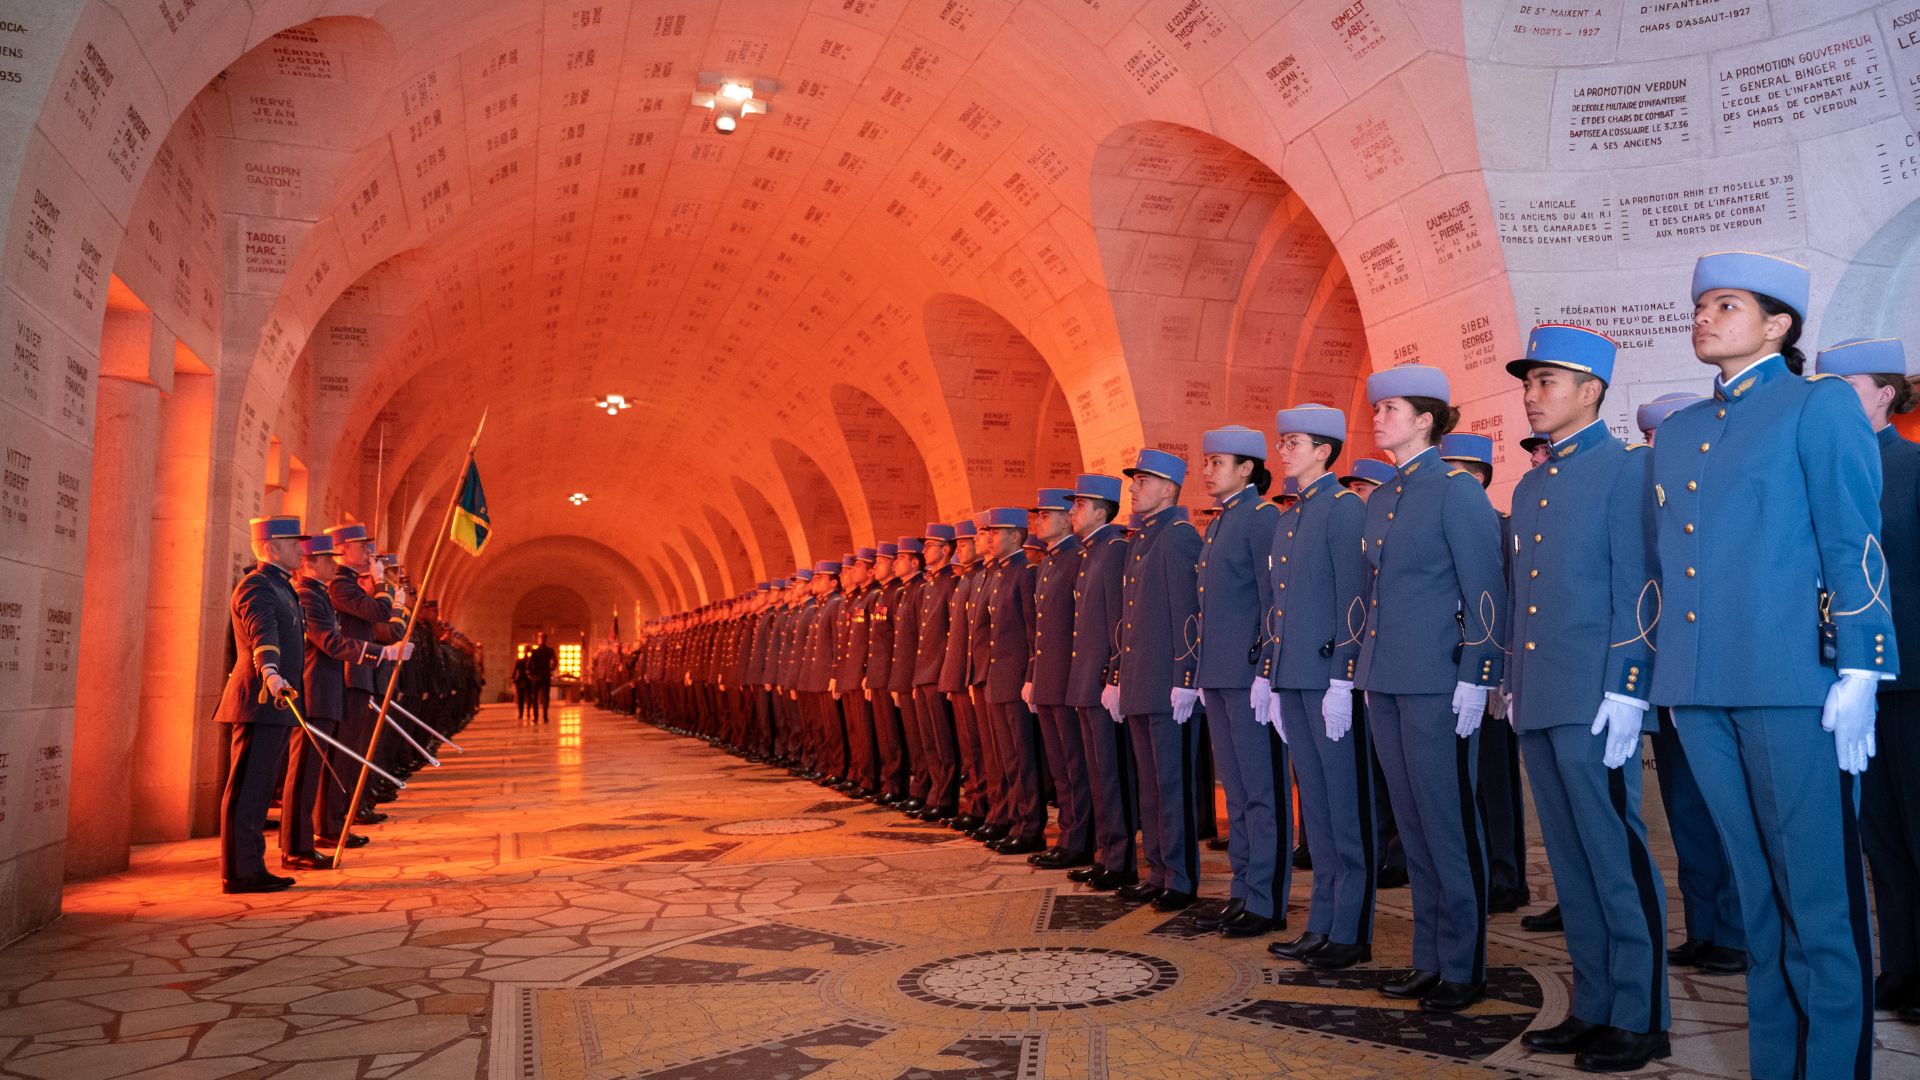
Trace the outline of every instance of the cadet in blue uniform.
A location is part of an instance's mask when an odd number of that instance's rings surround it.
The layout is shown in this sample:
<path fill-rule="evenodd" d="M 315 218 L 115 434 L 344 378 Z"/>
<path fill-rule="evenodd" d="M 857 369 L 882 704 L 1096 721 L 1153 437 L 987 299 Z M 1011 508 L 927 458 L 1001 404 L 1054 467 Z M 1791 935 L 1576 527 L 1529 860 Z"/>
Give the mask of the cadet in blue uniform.
<path fill-rule="evenodd" d="M 301 563 L 301 542 L 307 539 L 296 516 L 253 518 L 249 524 L 256 566 L 239 581 L 228 603 L 236 658 L 214 718 L 230 727 L 230 770 L 221 802 L 220 865 L 224 893 L 256 893 L 283 890 L 295 883 L 292 878 L 271 874 L 264 865 L 264 822 L 286 753 L 294 716 L 281 702 L 301 698 L 304 661 L 304 618 L 292 578 Z"/>
<path fill-rule="evenodd" d="M 1364 500 L 1382 484 L 1392 482 L 1397 476 L 1397 469 L 1390 463 L 1374 458 L 1361 458 L 1354 461 L 1351 473 L 1340 477 L 1341 484 Z"/>
<path fill-rule="evenodd" d="M 1920 736 L 1913 728 L 1920 719 L 1920 446 L 1902 438 L 1890 419 L 1915 408 L 1915 390 L 1908 378 L 1904 349 L 1899 339 L 1847 340 L 1817 354 L 1818 373 L 1843 376 L 1853 387 L 1878 438 L 1882 471 L 1880 537 L 1886 563 L 1900 653 L 1900 677 L 1879 684 L 1876 763 L 1861 779 L 1861 842 L 1871 868 L 1881 953 L 1876 988 L 1876 1007 L 1900 1012 L 1903 1018 L 1920 1022 L 1920 890 L 1920 793 L 1913 787 L 1920 775 Z"/>
<path fill-rule="evenodd" d="M 1045 546 L 1036 580 L 1032 657 L 1023 697 L 1038 716 L 1058 808 L 1056 841 L 1048 850 L 1029 857 L 1029 862 L 1044 869 L 1071 869 L 1092 864 L 1093 816 L 1087 772 L 1087 759 L 1078 712 L 1069 701 L 1074 648 L 1075 617 L 1074 612 L 1075 586 L 1083 563 L 1081 541 L 1069 525 L 1073 492 L 1069 488 L 1042 488 L 1030 513 L 1031 537 Z"/>
<path fill-rule="evenodd" d="M 1425 1010 L 1456 1011 L 1477 1002 L 1485 993 L 1486 864 L 1483 829 L 1474 793 L 1478 734 L 1490 688 L 1500 679 L 1503 657 L 1500 624 L 1505 605 L 1498 517 L 1477 480 L 1465 470 L 1447 470 L 1434 444 L 1458 422 L 1445 373 L 1424 365 L 1405 365 L 1374 373 L 1367 382 L 1376 442 L 1399 462 L 1395 479 L 1376 490 L 1368 501 L 1365 551 L 1371 565 L 1369 622 L 1355 681 L 1366 693 L 1369 716 L 1412 878 L 1414 916 L 1413 973 L 1383 990 L 1391 997 L 1419 998 Z"/>
<path fill-rule="evenodd" d="M 1264 613 L 1272 607 L 1272 584 L 1266 568 L 1280 511 L 1263 497 L 1273 478 L 1266 467 L 1268 448 L 1263 433 L 1233 425 L 1204 433 L 1202 478 L 1220 510 L 1207 525 L 1200 555 L 1196 588 L 1199 611 L 1196 684 L 1203 692 L 1216 771 L 1225 789 L 1228 818 L 1228 852 L 1233 875 L 1228 902 L 1195 923 L 1233 937 L 1259 936 L 1284 925 L 1291 870 L 1292 801 L 1285 747 L 1272 728 L 1270 685 L 1259 676 L 1258 661 L 1266 642 Z"/>
<path fill-rule="evenodd" d="M 998 762 L 1004 799 L 1000 821 L 1008 828 L 1006 837 L 988 842 L 991 849 L 1006 856 L 1043 851 L 1047 816 L 1041 773 L 1041 742 L 1036 718 L 1021 698 L 1031 659 L 1035 574 L 1024 550 L 1028 529 L 1028 511 L 1015 507 L 1001 507 L 990 510 L 981 525 L 981 536 L 989 544 L 996 563 L 987 597 L 988 647 L 985 695 L 1000 757 Z"/>
<path fill-rule="evenodd" d="M 1549 462 L 1524 476 L 1514 491 L 1510 532 L 1508 689 L 1564 921 L 1575 984 L 1569 1016 L 1553 1027 L 1526 1033 L 1522 1043 L 1539 1053 L 1576 1053 L 1575 1065 L 1586 1071 L 1624 1071 L 1668 1055 L 1664 888 L 1648 849 L 1640 812 L 1640 736 L 1656 727 L 1646 695 L 1654 674 L 1653 630 L 1661 617 L 1652 542 L 1651 452 L 1613 437 L 1598 414 L 1613 373 L 1616 345 L 1588 328 L 1549 324 L 1531 330 L 1526 357 L 1507 365 L 1525 384 L 1525 406 L 1531 426 L 1551 437 Z"/>
<path fill-rule="evenodd" d="M 1486 832 L 1489 872 L 1488 913 L 1510 913 L 1531 902 L 1527 876 L 1525 813 L 1519 747 L 1513 736 L 1502 695 L 1489 695 L 1487 722 L 1481 727 L 1478 768 L 1478 799 Z M 1484 491 L 1494 480 L 1492 439 L 1480 434 L 1451 432 L 1439 441 L 1440 457 L 1452 468 L 1464 469 L 1478 478 Z M 1509 560 L 1511 549 L 1507 515 L 1501 514 L 1503 563 Z"/>
<path fill-rule="evenodd" d="M 1276 413 L 1279 459 L 1286 476 L 1299 484 L 1298 502 L 1282 514 L 1269 551 L 1271 609 L 1262 667 L 1301 792 L 1303 826 L 1314 871 L 1307 930 L 1291 941 L 1268 946 L 1272 954 L 1334 971 L 1370 959 L 1377 859 L 1373 806 L 1373 754 L 1364 714 L 1355 709 L 1354 677 L 1368 610 L 1364 595 L 1369 574 L 1362 547 L 1366 513 L 1364 500 L 1341 486 L 1330 471 L 1347 437 L 1346 418 L 1338 409 L 1309 404 Z"/>
<path fill-rule="evenodd" d="M 1711 974 L 1737 974 L 1747 970 L 1746 941 L 1738 891 L 1717 830 L 1686 756 L 1669 708 L 1657 707 L 1658 728 L 1650 738 L 1663 805 L 1674 850 L 1683 908 L 1684 941 L 1666 952 L 1671 966 L 1694 967 Z M 1671 391 L 1636 409 L 1636 423 L 1651 446 L 1661 423 L 1674 413 L 1705 398 L 1698 394 Z"/>
<path fill-rule="evenodd" d="M 1157 449 L 1143 448 L 1128 475 L 1139 527 L 1129 540 L 1129 556 L 1122 588 L 1124 603 L 1120 627 L 1120 656 L 1103 693 L 1103 705 L 1127 726 L 1137 768 L 1143 845 L 1151 876 L 1119 891 L 1125 899 L 1152 901 L 1158 910 L 1177 911 L 1193 904 L 1199 876 L 1197 825 L 1193 784 L 1199 730 L 1189 723 L 1200 694 L 1193 687 L 1196 666 L 1192 623 L 1197 619 L 1196 567 L 1202 538 L 1175 506 L 1187 469 L 1181 458 Z"/>
<path fill-rule="evenodd" d="M 1664 422 L 1653 453 L 1659 557 L 1664 600 L 1652 701 L 1673 707 L 1675 723 L 1734 870 L 1747 936 L 1750 1063 L 1756 1078 L 1867 1075 L 1871 1064 L 1871 941 L 1853 781 L 1872 755 L 1876 688 L 1900 669 L 1878 530 L 1879 450 L 1855 396 L 1843 379 L 1800 379 L 1795 343 L 1810 287 L 1804 266 L 1752 252 L 1703 256 L 1695 266 L 1693 344 L 1698 359 L 1719 369 L 1713 400 L 1687 407 Z"/>
<path fill-rule="evenodd" d="M 1380 766 L 1376 746 L 1374 750 L 1374 810 L 1378 854 L 1381 862 L 1375 880 L 1377 889 L 1401 888 L 1409 884 L 1404 848 L 1400 841 L 1384 773 Z M 1391 464 L 1376 458 L 1361 458 L 1354 462 L 1350 473 L 1340 476 L 1340 484 L 1365 502 L 1380 484 L 1396 479 L 1397 471 Z M 1357 694 L 1360 717 L 1355 722 L 1362 722 L 1365 710 L 1365 694 Z"/>
<path fill-rule="evenodd" d="M 1139 823 L 1135 799 L 1135 778 L 1128 730 L 1099 703 L 1109 675 L 1118 664 L 1122 592 L 1128 549 L 1124 532 L 1114 521 L 1123 487 L 1120 478 L 1102 474 L 1081 474 L 1076 478 L 1069 520 L 1082 547 L 1074 585 L 1074 625 L 1066 701 L 1078 712 L 1093 825 L 1093 864 L 1071 871 L 1069 876 L 1099 891 L 1110 891 L 1137 883 L 1136 838 Z"/>

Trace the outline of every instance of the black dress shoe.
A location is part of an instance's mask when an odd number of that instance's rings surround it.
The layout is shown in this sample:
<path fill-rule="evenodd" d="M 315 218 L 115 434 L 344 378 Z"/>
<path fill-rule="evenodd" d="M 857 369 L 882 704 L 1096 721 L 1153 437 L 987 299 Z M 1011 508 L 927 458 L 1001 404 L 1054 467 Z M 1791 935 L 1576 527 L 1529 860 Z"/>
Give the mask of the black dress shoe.
<path fill-rule="evenodd" d="M 1883 973 L 1875 979 L 1875 1005 L 1877 1009 L 1896 1012 L 1920 1002 L 1920 978 L 1905 973 Z"/>
<path fill-rule="evenodd" d="M 291 879 L 263 873 L 259 875 L 223 883 L 223 893 L 230 894 L 267 893 L 282 891 L 290 887 L 294 883 Z"/>
<path fill-rule="evenodd" d="M 1696 958 L 1694 965 L 1698 971 L 1714 974 L 1738 974 L 1747 971 L 1749 962 L 1746 951 L 1715 945 Z"/>
<path fill-rule="evenodd" d="M 316 853 L 282 855 L 281 864 L 284 869 L 309 870 L 326 870 L 334 868 L 332 856 Z"/>
<path fill-rule="evenodd" d="M 1390 889 L 1404 887 L 1409 884 L 1409 878 L 1407 870 L 1403 867 L 1391 866 L 1384 866 L 1378 869 L 1376 876 L 1376 889 Z"/>
<path fill-rule="evenodd" d="M 1913 1005 L 1900 1009 L 1897 1015 L 1900 1020 L 1909 1024 L 1920 1024 L 1920 1005 Z"/>
<path fill-rule="evenodd" d="M 922 822 L 931 823 L 954 818 L 957 814 L 957 810 L 952 807 L 930 807 L 908 816 L 916 818 Z"/>
<path fill-rule="evenodd" d="M 1057 854 L 1061 850 L 1055 845 L 1048 846 L 1042 851 L 1028 856 L 1027 860 L 1029 864 L 1038 865 L 1040 860 L 1048 858 Z"/>
<path fill-rule="evenodd" d="M 1530 896 L 1526 890 L 1498 887 L 1494 887 L 1488 893 L 1488 913 L 1493 914 L 1502 914 L 1515 912 L 1530 902 Z"/>
<path fill-rule="evenodd" d="M 899 800 L 890 793 L 881 792 L 880 794 L 873 796 L 873 800 L 877 805 L 891 807 Z"/>
<path fill-rule="evenodd" d="M 1655 1059 L 1664 1059 L 1670 1056 L 1670 1042 L 1667 1032 L 1637 1033 L 1610 1027 L 1574 1059 L 1575 1067 L 1585 1072 L 1624 1072 L 1642 1068 Z"/>
<path fill-rule="evenodd" d="M 1316 932 L 1308 931 L 1289 941 L 1271 943 L 1267 947 L 1269 953 L 1278 958 L 1297 961 L 1303 960 L 1315 951 L 1328 945 L 1328 936 Z"/>
<path fill-rule="evenodd" d="M 1041 869 L 1066 870 L 1088 867 L 1092 864 L 1091 854 L 1084 852 L 1075 852 L 1054 848 L 1051 855 L 1044 853 L 1029 858 L 1029 862 Z"/>
<path fill-rule="evenodd" d="M 1259 915 L 1251 911 L 1244 910 L 1220 925 L 1220 932 L 1224 937 L 1239 938 L 1262 936 L 1284 928 L 1284 920 L 1277 921 L 1271 917 Z"/>
<path fill-rule="evenodd" d="M 1104 872 L 1104 868 L 1096 864 L 1090 862 L 1067 872 L 1069 880 L 1077 882 L 1089 882 L 1098 874 Z"/>
<path fill-rule="evenodd" d="M 1010 833 L 1010 827 L 1006 825 L 987 824 L 973 831 L 970 835 L 973 839 L 985 843 L 994 843 L 1007 838 Z"/>
<path fill-rule="evenodd" d="M 1044 840 L 1037 838 L 1024 839 L 1016 838 L 1007 838 L 992 847 L 999 854 L 1006 856 L 1014 856 L 1040 852 L 1044 849 Z"/>
<path fill-rule="evenodd" d="M 1555 905 L 1541 913 L 1525 916 L 1520 921 L 1521 928 L 1526 931 L 1538 933 L 1563 932 L 1564 926 L 1559 905 Z"/>
<path fill-rule="evenodd" d="M 1124 890 L 1138 884 L 1137 874 L 1129 872 L 1110 871 L 1103 867 L 1096 867 L 1095 872 L 1086 882 L 1090 889 L 1101 892 Z"/>
<path fill-rule="evenodd" d="M 379 824 L 389 820 L 390 815 L 378 811 L 363 809 L 355 817 L 353 824 L 367 826 Z"/>
<path fill-rule="evenodd" d="M 1310 851 L 1307 845 L 1303 843 L 1296 846 L 1293 850 L 1291 860 L 1293 868 L 1297 870 L 1312 871 L 1312 861 Z"/>
<path fill-rule="evenodd" d="M 1208 901 L 1191 909 L 1188 918 L 1199 928 L 1205 930 L 1215 930 L 1244 911 L 1244 901 L 1238 898 Z"/>
<path fill-rule="evenodd" d="M 1577 1053 L 1585 1049 L 1610 1029 L 1606 1025 L 1596 1024 L 1570 1016 L 1553 1027 L 1525 1032 L 1521 1037 L 1522 1044 L 1530 1051 L 1548 1054 L 1562 1054 Z"/>
<path fill-rule="evenodd" d="M 366 846 L 370 841 L 366 836 L 358 834 L 349 834 L 346 841 L 346 848 L 355 849 Z M 315 841 L 317 848 L 330 849 L 338 847 L 338 838 L 316 837 Z"/>
<path fill-rule="evenodd" d="M 1205 845 L 1209 851 L 1227 851 L 1229 847 L 1227 838 L 1216 836 L 1205 839 Z"/>
<path fill-rule="evenodd" d="M 1485 984 L 1484 979 L 1470 983 L 1463 983 L 1443 981 L 1436 984 L 1420 1001 L 1421 1008 L 1426 1011 L 1437 1012 L 1458 1012 L 1482 1000 L 1485 995 Z"/>
<path fill-rule="evenodd" d="M 1172 912 L 1182 910 L 1194 903 L 1197 898 L 1191 893 L 1171 889 L 1161 891 L 1151 902 L 1155 910 L 1163 912 Z"/>
<path fill-rule="evenodd" d="M 1359 963 L 1372 961 L 1371 945 L 1367 943 L 1343 944 L 1329 942 L 1303 957 L 1304 963 L 1318 970 L 1342 970 Z"/>
<path fill-rule="evenodd" d="M 925 809 L 925 801 L 916 797 L 910 797 L 903 803 L 899 804 L 901 809 L 909 813 L 917 812 L 921 810 Z"/>
<path fill-rule="evenodd" d="M 1119 888 L 1117 894 L 1121 899 L 1133 902 L 1149 902 L 1160 896 L 1162 891 L 1160 887 L 1148 881 L 1136 881 L 1135 883 Z"/>
<path fill-rule="evenodd" d="M 1413 999 L 1423 997 L 1441 982 L 1438 971 L 1413 970 L 1405 979 L 1384 985 L 1380 991 L 1386 996 L 1399 999 Z"/>
<path fill-rule="evenodd" d="M 949 823 L 949 828 L 962 832 L 969 832 L 980 827 L 984 820 L 977 815 L 962 813 L 953 818 Z"/>

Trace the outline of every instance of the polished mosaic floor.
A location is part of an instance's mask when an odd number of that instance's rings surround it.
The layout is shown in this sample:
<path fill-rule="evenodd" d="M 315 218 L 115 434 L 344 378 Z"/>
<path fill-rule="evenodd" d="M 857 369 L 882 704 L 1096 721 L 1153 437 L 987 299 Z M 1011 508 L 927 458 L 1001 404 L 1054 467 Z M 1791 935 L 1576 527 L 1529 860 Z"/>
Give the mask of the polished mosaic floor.
<path fill-rule="evenodd" d="M 462 736 L 467 753 L 420 777 L 343 873 L 305 873 L 301 887 L 266 899 L 220 896 L 212 840 L 144 848 L 127 874 L 70 887 L 60 922 L 0 952 L 0 1075 L 69 1080 L 112 1077 L 453 1080 L 740 1078 L 744 1080 L 1012 1080 L 1024 1078 L 1572 1076 L 1570 1059 L 1529 1056 L 1516 1043 L 1523 1029 L 1560 1018 L 1570 979 L 1558 937 L 1522 933 L 1515 915 L 1493 919 L 1490 998 L 1462 1016 L 1410 1013 L 1376 992 L 1408 955 L 1406 891 L 1382 893 L 1375 965 L 1331 975 L 1269 960 L 1261 942 L 1198 934 L 1185 919 L 1118 902 L 936 830 L 608 713 L 564 707 L 546 729 L 518 726 L 509 708 L 490 706 Z M 1642 1075 L 1679 1079 L 1746 1075 L 1741 978 L 1674 976 L 1674 1056 Z M 1920 1029 L 1881 1019 L 1877 1076 L 1920 1077 Z M 1544 858 L 1535 852 L 1534 896 L 1551 899 Z M 1224 855 L 1209 855 L 1206 883 L 1224 886 Z M 1295 875 L 1296 913 L 1307 878 Z"/>

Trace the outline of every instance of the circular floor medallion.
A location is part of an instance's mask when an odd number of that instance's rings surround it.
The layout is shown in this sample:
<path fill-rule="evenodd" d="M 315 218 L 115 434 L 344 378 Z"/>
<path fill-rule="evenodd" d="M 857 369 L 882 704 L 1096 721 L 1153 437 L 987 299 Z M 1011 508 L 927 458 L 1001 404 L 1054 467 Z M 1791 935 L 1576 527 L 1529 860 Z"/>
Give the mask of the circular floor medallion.
<path fill-rule="evenodd" d="M 920 965 L 902 975 L 897 984 L 905 994 L 927 1003 L 986 1010 L 1071 1009 L 1114 1004 L 1159 993 L 1174 984 L 1179 976 L 1172 963 L 1146 954 L 1106 949 L 1070 947 L 1030 947 L 987 951 L 950 957 Z"/>
<path fill-rule="evenodd" d="M 763 836 L 801 834 L 837 828 L 843 823 L 836 819 L 824 817 L 785 817 L 736 821 L 709 827 L 706 831 L 712 834 L 735 836 Z"/>

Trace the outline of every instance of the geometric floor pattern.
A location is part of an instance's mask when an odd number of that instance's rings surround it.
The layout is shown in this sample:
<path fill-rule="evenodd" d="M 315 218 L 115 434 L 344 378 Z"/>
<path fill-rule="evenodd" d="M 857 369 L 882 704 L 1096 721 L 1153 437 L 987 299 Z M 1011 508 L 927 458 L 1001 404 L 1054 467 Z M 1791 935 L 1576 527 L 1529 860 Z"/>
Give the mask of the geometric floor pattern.
<path fill-rule="evenodd" d="M 56 1079 L 110 1077 L 458 1080 L 709 1080 L 1001 1080 L 1061 1078 L 1572 1076 L 1570 1059 L 1527 1055 L 1518 1034 L 1563 1015 L 1571 978 L 1558 936 L 1524 934 L 1513 914 L 1491 920 L 1489 998 L 1461 1016 L 1422 1015 L 1376 993 L 1405 964 L 1411 934 L 1404 889 L 1381 893 L 1373 965 L 1321 974 L 1268 958 L 1264 939 L 1233 941 L 1194 932 L 1185 920 L 1094 893 L 963 840 L 612 714 L 564 706 L 543 729 L 517 725 L 509 708 L 489 705 L 460 738 L 467 751 L 420 775 L 342 872 L 302 874 L 299 888 L 266 897 L 222 897 L 211 839 L 141 848 L 129 872 L 69 887 L 61 921 L 0 951 L 0 1075 Z M 1673 1057 L 1642 1074 L 1682 1080 L 1746 1075 L 1743 979 L 1674 974 Z M 1874 1070 L 1879 1077 L 1920 1077 L 1920 1030 L 1881 1016 Z M 1552 900 L 1543 854 L 1533 852 L 1535 908 Z M 1202 883 L 1225 886 L 1224 855 L 1207 854 Z M 1294 875 L 1296 927 L 1310 877 Z M 1670 881 L 1671 853 L 1655 838 Z"/>

